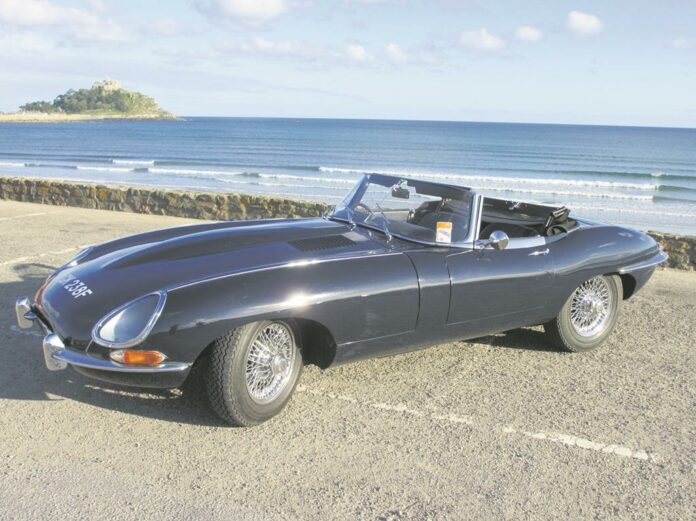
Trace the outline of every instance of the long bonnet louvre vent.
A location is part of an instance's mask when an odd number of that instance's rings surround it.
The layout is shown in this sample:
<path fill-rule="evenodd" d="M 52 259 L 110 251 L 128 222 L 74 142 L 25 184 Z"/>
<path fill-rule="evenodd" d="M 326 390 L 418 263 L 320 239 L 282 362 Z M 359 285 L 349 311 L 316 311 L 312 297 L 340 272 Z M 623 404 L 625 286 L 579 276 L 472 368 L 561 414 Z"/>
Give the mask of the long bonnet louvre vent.
<path fill-rule="evenodd" d="M 312 251 L 336 249 L 350 247 L 356 243 L 343 235 L 334 235 L 332 236 L 318 237 L 314 238 L 302 239 L 289 242 L 292 246 L 302 251 Z"/>

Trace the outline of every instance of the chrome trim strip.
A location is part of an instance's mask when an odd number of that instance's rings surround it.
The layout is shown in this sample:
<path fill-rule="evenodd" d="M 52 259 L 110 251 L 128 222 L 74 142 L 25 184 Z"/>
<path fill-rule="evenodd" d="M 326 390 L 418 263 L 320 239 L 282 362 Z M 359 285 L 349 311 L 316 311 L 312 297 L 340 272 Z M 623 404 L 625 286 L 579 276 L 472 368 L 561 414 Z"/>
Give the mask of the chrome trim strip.
<path fill-rule="evenodd" d="M 155 373 L 179 372 L 189 368 L 191 364 L 179 362 L 166 362 L 154 367 L 140 366 L 127 366 L 111 361 L 96 358 L 92 356 L 68 349 L 64 349 L 53 353 L 52 357 L 56 360 L 64 362 L 70 365 L 97 370 L 125 373 L 146 373 L 150 374 Z"/>
<path fill-rule="evenodd" d="M 661 250 L 657 255 L 647 260 L 621 268 L 618 271 L 619 274 L 625 274 L 634 271 L 655 266 L 664 263 L 669 257 L 667 253 Z"/>
<path fill-rule="evenodd" d="M 162 312 L 166 303 L 167 292 L 163 291 L 156 291 L 130 301 L 116 308 L 100 319 L 93 328 L 91 334 L 92 340 L 99 345 L 112 349 L 122 349 L 135 346 L 143 342 L 147 337 L 154 327 Z M 143 330 L 134 338 L 125 342 L 112 342 L 102 339 L 99 335 L 100 328 L 113 317 L 137 301 L 151 296 L 156 294 L 159 298 L 158 302 L 153 313 L 147 322 Z"/>
<path fill-rule="evenodd" d="M 51 370 L 58 370 L 63 368 L 68 365 L 76 366 L 91 369 L 105 371 L 124 373 L 133 373 L 144 374 L 179 372 L 188 369 L 191 365 L 190 363 L 176 362 L 165 362 L 157 366 L 127 366 L 116 362 L 95 357 L 83 352 L 78 351 L 67 348 L 56 334 L 50 334 L 45 337 L 43 344 L 45 349 L 52 360 L 47 360 L 47 365 Z M 48 365 L 51 361 L 55 363 L 55 369 L 53 369 Z"/>
<path fill-rule="evenodd" d="M 466 238 L 459 243 L 460 247 L 468 247 L 468 245 L 475 247 L 476 238 L 478 237 L 482 216 L 484 196 L 472 191 L 473 199 L 468 233 Z"/>
<path fill-rule="evenodd" d="M 540 236 L 530 237 L 510 238 L 507 246 L 504 250 L 528 249 L 542 247 L 548 244 L 548 238 Z M 477 249 L 492 249 L 489 243 L 488 239 L 480 239 L 476 241 Z M 536 255 L 542 255 L 542 253 L 536 253 Z"/>

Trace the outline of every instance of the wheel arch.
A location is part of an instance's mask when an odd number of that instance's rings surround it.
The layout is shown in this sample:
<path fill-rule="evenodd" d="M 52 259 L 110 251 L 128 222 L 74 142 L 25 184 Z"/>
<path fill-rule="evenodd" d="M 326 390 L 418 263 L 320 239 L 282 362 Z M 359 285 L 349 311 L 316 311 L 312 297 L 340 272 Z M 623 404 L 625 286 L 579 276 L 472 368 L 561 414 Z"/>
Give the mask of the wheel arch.
<path fill-rule="evenodd" d="M 618 275 L 621 281 L 622 285 L 623 296 L 623 300 L 627 300 L 635 293 L 637 285 L 636 279 L 631 274 L 625 273 L 627 274 L 612 273 L 612 275 Z"/>
<path fill-rule="evenodd" d="M 622 288 L 622 299 L 625 300 L 629 299 L 635 293 L 637 285 L 637 281 L 632 275 L 627 273 L 623 274 L 616 272 L 603 273 L 604 276 L 615 276 L 619 278 L 621 282 Z"/>
<path fill-rule="evenodd" d="M 321 323 L 314 320 L 303 318 L 292 318 L 284 320 L 279 319 L 289 324 L 292 328 L 302 353 L 305 365 L 309 364 L 319 366 L 322 370 L 328 367 L 333 363 L 336 353 L 336 344 L 333 335 L 329 329 Z"/>
<path fill-rule="evenodd" d="M 311 319 L 292 317 L 270 317 L 239 324 L 238 327 L 265 320 L 269 320 L 283 322 L 289 325 L 302 352 L 303 361 L 305 365 L 315 365 L 322 369 L 329 367 L 333 363 L 336 353 L 336 344 L 333 335 L 329 329 L 321 323 Z M 202 350 L 197 357 L 195 362 L 196 366 L 208 355 L 216 339 L 215 339 Z"/>

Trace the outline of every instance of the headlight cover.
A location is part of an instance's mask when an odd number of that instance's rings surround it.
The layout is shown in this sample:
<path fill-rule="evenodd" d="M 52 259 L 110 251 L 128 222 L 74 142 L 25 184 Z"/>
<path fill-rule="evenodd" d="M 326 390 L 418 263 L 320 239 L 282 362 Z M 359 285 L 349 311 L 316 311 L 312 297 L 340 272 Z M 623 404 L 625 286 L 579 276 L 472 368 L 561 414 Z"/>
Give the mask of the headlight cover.
<path fill-rule="evenodd" d="M 93 341 L 105 347 L 117 349 L 129 348 L 142 343 L 152 330 L 164 307 L 166 300 L 166 292 L 158 291 L 134 300 L 114 310 L 97 322 L 92 331 L 92 337 Z"/>

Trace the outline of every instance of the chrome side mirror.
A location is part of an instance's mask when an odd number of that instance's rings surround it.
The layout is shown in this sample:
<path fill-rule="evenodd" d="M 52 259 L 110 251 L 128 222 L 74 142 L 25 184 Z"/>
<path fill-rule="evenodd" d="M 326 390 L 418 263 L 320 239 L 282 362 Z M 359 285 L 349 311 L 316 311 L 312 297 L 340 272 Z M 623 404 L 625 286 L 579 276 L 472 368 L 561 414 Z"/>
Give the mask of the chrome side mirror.
<path fill-rule="evenodd" d="M 503 250 L 508 246 L 509 240 L 508 235 L 504 232 L 499 230 L 491 233 L 489 237 L 489 244 L 495 249 L 499 250 Z"/>

